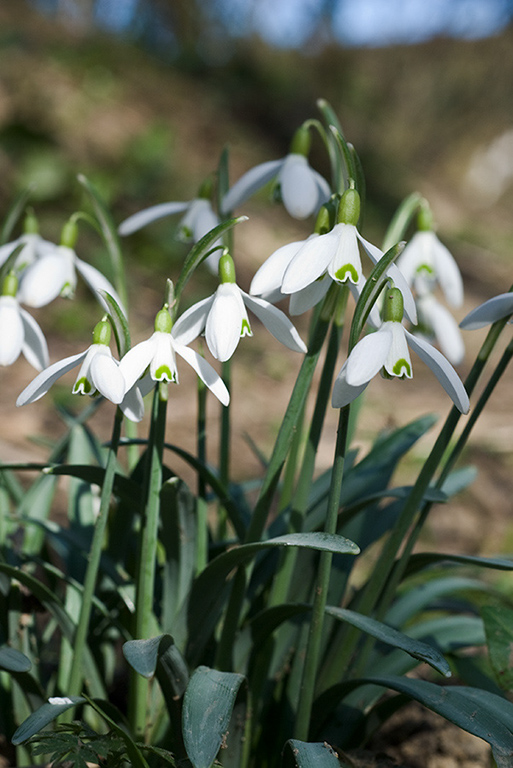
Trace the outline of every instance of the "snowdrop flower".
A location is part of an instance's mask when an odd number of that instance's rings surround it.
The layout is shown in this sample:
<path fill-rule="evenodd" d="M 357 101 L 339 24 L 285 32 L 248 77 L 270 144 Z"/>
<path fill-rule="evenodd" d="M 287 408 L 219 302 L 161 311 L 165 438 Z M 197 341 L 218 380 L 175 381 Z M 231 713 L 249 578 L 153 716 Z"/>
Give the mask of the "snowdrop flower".
<path fill-rule="evenodd" d="M 184 214 L 181 219 L 178 226 L 178 238 L 185 242 L 197 242 L 220 223 L 219 218 L 214 211 L 211 204 L 212 186 L 209 178 L 201 187 L 197 198 L 187 202 L 168 202 L 149 207 L 131 216 L 122 222 L 118 229 L 119 234 L 123 236 L 129 235 L 150 223 L 164 217 L 180 213 Z M 222 243 L 220 239 L 213 244 L 212 248 L 218 247 L 219 251 L 209 256 L 206 260 L 207 265 L 213 272 L 217 269 Z"/>
<path fill-rule="evenodd" d="M 296 132 L 291 144 L 291 151 L 287 156 L 279 160 L 265 162 L 253 168 L 241 177 L 223 198 L 221 206 L 222 213 L 226 215 L 241 204 L 272 179 L 276 178 L 283 204 L 290 215 L 299 219 L 303 219 L 318 211 L 321 205 L 330 198 L 331 191 L 329 185 L 324 178 L 310 167 L 307 158 L 311 141 L 308 129 L 302 126 Z"/>
<path fill-rule="evenodd" d="M 54 244 L 43 239 L 38 232 L 38 223 L 36 218 L 32 212 L 28 212 L 25 217 L 23 234 L 15 240 L 0 246 L 0 266 L 3 266 L 14 251 L 19 247 L 21 247 L 12 265 L 12 269 L 20 272 L 51 250 L 55 248 Z"/>
<path fill-rule="evenodd" d="M 340 201 L 337 216 L 338 223 L 330 230 L 328 225 L 329 215 L 325 207 L 321 208 L 317 220 L 314 234 L 302 242 L 291 243 L 275 251 L 258 270 L 251 284 L 250 292 L 276 300 L 287 294 L 291 294 L 290 314 L 298 314 L 315 305 L 326 293 L 332 281 L 349 284 L 358 295 L 365 281 L 363 274 L 358 243 L 361 243 L 366 253 L 375 264 L 382 258 L 383 252 L 362 237 L 356 227 L 360 213 L 360 197 L 355 189 L 350 188 L 344 192 Z M 404 296 L 406 315 L 411 322 L 416 323 L 417 319 L 415 304 L 411 290 L 396 265 L 392 264 L 387 270 L 387 275 L 393 280 Z M 372 316 L 376 322 L 375 311 Z"/>
<path fill-rule="evenodd" d="M 475 330 L 486 326 L 506 317 L 509 317 L 509 323 L 513 322 L 513 306 L 513 292 L 508 292 L 496 296 L 488 300 L 470 312 L 459 325 L 463 330 Z"/>
<path fill-rule="evenodd" d="M 384 311 L 384 322 L 377 332 L 365 336 L 353 349 L 336 378 L 332 395 L 332 404 L 336 409 L 346 406 L 362 393 L 372 378 L 382 369 L 386 377 L 412 378 L 412 365 L 408 347 L 409 345 L 431 369 L 458 409 L 463 413 L 467 413 L 469 409 L 469 400 L 465 389 L 455 370 L 441 353 L 424 340 L 417 338 L 407 331 L 401 323 L 403 315 L 403 301 L 401 292 L 395 287 L 386 291 Z"/>
<path fill-rule="evenodd" d="M 182 343 L 189 343 L 204 331 L 207 345 L 214 357 L 223 362 L 229 359 L 233 354 L 241 337 L 252 334 L 246 307 L 256 315 L 275 338 L 294 351 L 307 352 L 306 347 L 294 326 L 285 314 L 264 299 L 253 297 L 241 290 L 236 284 L 234 262 L 226 249 L 219 262 L 219 272 L 220 284 L 214 295 L 195 304 L 181 316 L 175 325 L 174 332 Z"/>
<path fill-rule="evenodd" d="M 432 279 L 426 279 L 420 274 L 415 280 L 416 297 L 419 322 L 419 326 L 411 331 L 416 335 L 424 333 L 429 337 L 434 338 L 445 356 L 454 365 L 458 365 L 463 361 L 465 350 L 463 339 L 456 321 L 448 309 L 439 302 L 431 290 Z"/>
<path fill-rule="evenodd" d="M 108 292 L 123 309 L 123 304 L 117 293 L 109 281 L 95 268 L 83 261 L 75 254 L 74 247 L 78 233 L 76 222 L 71 218 L 63 228 L 60 245 L 54 245 L 50 248 L 45 248 L 43 252 L 21 275 L 18 296 L 21 302 L 32 307 L 39 308 L 49 303 L 60 295 L 67 298 L 72 297 L 75 291 L 78 272 L 102 304 L 97 292 L 102 290 Z"/>
<path fill-rule="evenodd" d="M 109 346 L 110 338 L 110 326 L 107 320 L 103 319 L 96 326 L 93 332 L 93 343 L 83 352 L 66 358 L 51 365 L 44 370 L 25 388 L 16 401 L 16 405 L 20 406 L 35 402 L 45 395 L 53 384 L 63 375 L 79 365 L 81 365 L 72 393 L 92 396 L 99 393 L 115 404 L 121 404 L 125 395 L 127 388 L 118 363 L 113 357 Z"/>
<path fill-rule="evenodd" d="M 419 230 L 413 236 L 396 263 L 409 285 L 413 284 L 416 276 L 423 273 L 437 280 L 449 304 L 454 307 L 460 307 L 463 301 L 463 283 L 460 271 L 456 262 L 447 248 L 440 242 L 432 228 L 432 217 L 428 208 L 423 208 L 419 214 L 418 220 Z"/>
<path fill-rule="evenodd" d="M 0 365 L 8 366 L 14 363 L 22 352 L 30 364 L 35 368 L 40 371 L 48 365 L 48 350 L 45 338 L 38 324 L 25 310 L 20 307 L 16 297 L 18 281 L 14 273 L 9 273 L 4 280 L 2 292 L 0 299 Z"/>
<path fill-rule="evenodd" d="M 120 369 L 123 375 L 127 390 L 133 387 L 145 373 L 148 368 L 151 382 L 165 381 L 174 383 L 178 383 L 178 373 L 176 365 L 176 354 L 183 358 L 195 371 L 199 377 L 224 406 L 228 405 L 230 397 L 227 388 L 219 375 L 211 365 L 200 355 L 185 345 L 175 332 L 167 305 L 156 316 L 154 332 L 150 338 L 138 344 L 126 353 L 120 363 Z"/>

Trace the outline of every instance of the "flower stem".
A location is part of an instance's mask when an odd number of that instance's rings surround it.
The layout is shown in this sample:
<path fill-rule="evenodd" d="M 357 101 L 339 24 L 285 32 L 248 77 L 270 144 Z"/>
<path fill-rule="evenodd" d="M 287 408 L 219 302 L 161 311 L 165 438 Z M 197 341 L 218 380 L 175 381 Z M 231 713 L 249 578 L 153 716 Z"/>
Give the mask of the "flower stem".
<path fill-rule="evenodd" d="M 221 435 L 220 442 L 219 471 L 220 479 L 224 487 L 228 488 L 230 471 L 230 403 L 226 406 L 222 406 L 221 417 Z M 218 527 L 217 534 L 219 539 L 222 540 L 226 538 L 227 530 L 227 513 L 223 506 L 219 504 L 218 517 Z M 222 378 L 229 392 L 231 389 L 231 361 L 228 360 L 222 363 Z"/>
<path fill-rule="evenodd" d="M 312 614 L 306 651 L 295 730 L 295 738 L 307 741 L 318 666 L 321 647 L 325 609 L 333 555 L 328 552 L 321 552 L 312 609 Z M 331 534 L 336 533 L 338 512 L 343 478 L 347 439 L 350 407 L 346 406 L 340 410 L 335 451 L 324 532 Z"/>
<path fill-rule="evenodd" d="M 117 462 L 117 454 L 123 417 L 121 410 L 117 409 L 114 421 L 112 436 L 107 460 L 102 488 L 99 513 L 95 523 L 93 537 L 85 577 L 78 623 L 73 645 L 73 655 L 67 692 L 68 696 L 80 695 L 83 683 L 83 658 L 92 609 L 92 604 L 96 585 L 108 516 Z"/>
<path fill-rule="evenodd" d="M 134 639 L 148 639 L 152 631 L 153 617 L 155 572 L 160 509 L 160 494 L 162 483 L 162 461 L 164 446 L 167 400 L 167 382 L 160 382 L 155 389 L 153 403 L 152 418 L 147 451 L 146 500 L 142 523 L 140 556 L 137 577 L 135 603 L 135 620 Z M 130 718 L 135 736 L 140 739 L 144 736 L 146 728 L 147 700 L 150 682 L 135 671 L 132 676 L 132 685 L 130 703 Z"/>
<path fill-rule="evenodd" d="M 207 511 L 206 484 L 201 472 L 198 472 L 197 501 L 197 522 L 196 545 L 196 573 L 198 574 L 203 570 L 207 562 L 208 546 L 208 528 Z M 206 416 L 207 388 L 201 379 L 198 378 L 198 408 L 197 431 L 197 453 L 200 464 L 205 465 L 206 461 Z"/>

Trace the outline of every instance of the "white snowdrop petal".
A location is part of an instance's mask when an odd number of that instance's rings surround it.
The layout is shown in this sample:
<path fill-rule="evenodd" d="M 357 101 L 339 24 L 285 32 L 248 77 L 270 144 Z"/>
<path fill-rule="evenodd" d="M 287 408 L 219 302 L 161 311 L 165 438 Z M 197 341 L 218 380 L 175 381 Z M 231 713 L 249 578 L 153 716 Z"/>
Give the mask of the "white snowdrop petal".
<path fill-rule="evenodd" d="M 347 361 L 347 367 L 345 372 L 347 383 L 353 387 L 359 387 L 372 379 L 381 369 L 384 365 L 393 341 L 393 334 L 383 325 L 377 332 L 369 334 L 359 341 L 351 352 Z"/>
<path fill-rule="evenodd" d="M 227 406 L 230 400 L 230 396 L 227 388 L 219 375 L 211 365 L 206 360 L 193 350 L 178 343 L 175 347 L 176 353 L 182 357 L 195 371 L 199 377 L 223 405 Z"/>
<path fill-rule="evenodd" d="M 491 324 L 503 318 L 513 314 L 513 292 L 507 292 L 496 296 L 488 300 L 473 310 L 464 318 L 460 324 L 460 328 L 467 330 L 475 330 Z"/>
<path fill-rule="evenodd" d="M 170 333 L 158 331 L 153 334 L 152 338 L 154 341 L 154 349 L 152 358 L 150 362 L 150 375 L 154 381 L 165 381 L 178 383 L 178 375 L 175 357 L 174 341 Z"/>
<path fill-rule="evenodd" d="M 256 297 L 252 297 L 242 292 L 247 306 L 259 319 L 274 337 L 290 349 L 294 351 L 306 353 L 307 349 L 296 328 L 285 314 L 280 310 L 264 300 Z"/>
<path fill-rule="evenodd" d="M 123 357 L 120 362 L 120 369 L 124 377 L 127 391 L 132 388 L 145 371 L 150 364 L 152 358 L 156 347 L 155 332 L 150 338 L 132 347 Z"/>
<path fill-rule="evenodd" d="M 316 211 L 318 199 L 318 190 L 317 183 L 312 170 L 308 164 L 307 158 L 299 154 L 288 154 L 279 173 L 279 180 L 283 204 L 290 215 L 298 219 L 306 218 Z"/>
<path fill-rule="evenodd" d="M 293 258 L 285 271 L 282 286 L 282 292 L 286 294 L 294 293 L 304 288 L 321 276 L 327 269 L 338 245 L 338 236 L 328 233 L 306 241 Z"/>
<path fill-rule="evenodd" d="M 123 236 L 129 235 L 150 223 L 166 216 L 171 215 L 185 211 L 190 204 L 187 202 L 168 202 L 155 205 L 134 214 L 126 219 L 119 225 L 118 230 L 119 234 Z"/>
<path fill-rule="evenodd" d="M 347 361 L 346 361 L 335 380 L 332 393 L 332 399 L 331 403 L 333 408 L 341 408 L 348 405 L 352 402 L 365 390 L 368 385 L 368 381 L 358 386 L 352 386 L 348 384 L 346 376 L 347 370 Z"/>
<path fill-rule="evenodd" d="M 300 291 L 290 295 L 289 310 L 289 314 L 292 316 L 300 315 L 318 304 L 323 299 L 332 283 L 327 273 Z"/>
<path fill-rule="evenodd" d="M 252 295 L 262 295 L 267 294 L 281 288 L 284 274 L 290 262 L 307 241 L 303 240 L 301 241 L 295 241 L 282 246 L 272 253 L 260 267 L 255 274 L 251 283 L 249 293 Z"/>
<path fill-rule="evenodd" d="M 362 275 L 362 269 L 357 237 L 357 231 L 354 225 L 341 223 L 336 225 L 332 231 L 332 234 L 337 236 L 338 240 L 336 249 L 328 268 L 329 273 L 333 280 L 339 282 L 344 282 L 348 280 L 356 285 L 361 279 Z"/>
<path fill-rule="evenodd" d="M 80 364 L 86 357 L 88 350 L 76 355 L 68 357 L 51 365 L 40 373 L 22 392 L 17 399 L 16 405 L 19 406 L 34 402 L 41 398 L 60 377 Z"/>
<path fill-rule="evenodd" d="M 111 311 L 99 293 L 101 291 L 105 291 L 113 297 L 119 306 L 126 314 L 126 310 L 118 294 L 113 286 L 101 272 L 89 264 L 76 257 L 75 262 L 76 268 L 103 308 L 107 313 Z"/>
<path fill-rule="evenodd" d="M 114 404 L 120 404 L 124 398 L 125 392 L 125 380 L 122 373 L 119 368 L 119 363 L 112 356 L 109 348 L 104 345 L 95 345 L 105 347 L 109 353 L 100 353 L 95 355 L 91 361 L 90 368 L 90 372 L 91 380 L 95 388 L 106 398 Z"/>
<path fill-rule="evenodd" d="M 242 176 L 227 193 L 224 197 L 221 204 L 221 213 L 228 214 L 249 198 L 259 189 L 269 182 L 279 171 L 284 162 L 284 157 L 283 159 L 272 161 L 268 161 L 258 165 L 251 169 Z"/>
<path fill-rule="evenodd" d="M 48 366 L 49 362 L 49 357 L 47 343 L 44 335 L 39 325 L 28 312 L 21 308 L 19 309 L 24 331 L 24 339 L 22 347 L 22 352 L 29 363 L 35 368 L 40 371 Z"/>
<path fill-rule="evenodd" d="M 38 308 L 46 305 L 59 296 L 63 288 L 67 285 L 72 292 L 76 285 L 76 276 L 72 257 L 69 253 L 69 249 L 59 247 L 39 259 L 29 266 L 20 279 L 18 297 L 21 302 L 29 306 Z"/>
<path fill-rule="evenodd" d="M 440 242 L 433 232 L 432 246 L 433 252 L 433 260 L 437 277 L 440 285 L 448 302 L 454 307 L 460 307 L 463 302 L 463 282 L 460 270 L 453 256 L 444 244 Z"/>
<path fill-rule="evenodd" d="M 433 372 L 444 389 L 451 398 L 458 409 L 463 413 L 468 413 L 470 406 L 468 395 L 463 384 L 455 370 L 441 353 L 424 340 L 416 337 L 412 334 L 405 330 L 406 337 L 410 346 L 423 361 Z"/>
<path fill-rule="evenodd" d="M 175 340 L 181 344 L 188 345 L 204 331 L 207 316 L 214 299 L 212 296 L 198 302 L 185 311 L 178 319 L 173 326 L 172 331 L 172 335 Z"/>
<path fill-rule="evenodd" d="M 249 325 L 239 288 L 234 284 L 220 284 L 214 296 L 212 305 L 206 321 L 205 334 L 206 343 L 210 351 L 215 358 L 223 362 L 229 359 L 233 354 L 244 332 L 243 323 L 245 322 L 249 329 Z"/>
<path fill-rule="evenodd" d="M 412 366 L 404 327 L 398 322 L 389 321 L 382 327 L 387 329 L 392 335 L 392 342 L 384 366 L 389 375 L 412 378 Z"/>
<path fill-rule="evenodd" d="M 20 355 L 24 339 L 24 328 L 17 300 L 11 296 L 2 296 L 0 299 L 0 366 L 8 366 L 14 363 Z"/>
<path fill-rule="evenodd" d="M 432 329 L 435 337 L 443 353 L 453 365 L 457 365 L 462 362 L 465 353 L 465 349 L 461 333 L 459 329 L 458 325 L 449 310 L 437 301 L 433 296 L 429 294 L 419 299 L 419 313 L 424 320 L 426 325 Z"/>

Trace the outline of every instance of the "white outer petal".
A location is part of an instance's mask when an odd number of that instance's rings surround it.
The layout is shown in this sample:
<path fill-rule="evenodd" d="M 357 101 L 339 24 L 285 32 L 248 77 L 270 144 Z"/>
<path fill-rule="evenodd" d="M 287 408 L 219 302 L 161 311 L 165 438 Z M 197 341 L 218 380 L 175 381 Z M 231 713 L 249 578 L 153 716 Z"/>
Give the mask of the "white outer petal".
<path fill-rule="evenodd" d="M 179 226 L 191 229 L 193 241 L 198 242 L 202 237 L 219 224 L 219 220 L 212 208 L 211 202 L 207 199 L 199 198 L 192 201 L 185 215 L 180 222 Z"/>
<path fill-rule="evenodd" d="M 290 153 L 285 159 L 278 176 L 283 204 L 290 215 L 298 219 L 306 218 L 316 211 L 319 197 L 319 193 L 316 179 L 305 155 Z"/>
<path fill-rule="evenodd" d="M 211 365 L 206 360 L 193 350 L 181 344 L 175 344 L 175 352 L 179 355 L 193 368 L 199 377 L 223 405 L 227 406 L 230 400 L 230 396 L 227 388 L 219 375 Z"/>
<path fill-rule="evenodd" d="M 43 333 L 37 322 L 32 317 L 28 312 L 20 307 L 20 313 L 24 328 L 24 341 L 22 347 L 22 352 L 29 363 L 39 371 L 48 366 L 49 362 L 49 357 L 47 343 Z"/>
<path fill-rule="evenodd" d="M 120 408 L 126 417 L 133 422 L 137 422 L 141 421 L 144 415 L 144 405 L 142 393 L 138 385 L 135 385 L 126 392 L 120 404 Z"/>
<path fill-rule="evenodd" d="M 465 349 L 461 333 L 457 324 L 454 318 L 448 309 L 438 302 L 434 296 L 428 294 L 419 298 L 418 302 L 419 308 L 419 314 L 427 326 L 432 329 L 434 335 L 443 353 L 453 365 L 457 365 L 461 363 L 464 357 Z"/>
<path fill-rule="evenodd" d="M 507 292 L 496 296 L 488 300 L 470 312 L 460 323 L 460 327 L 465 330 L 475 330 L 491 324 L 503 318 L 513 314 L 513 292 Z"/>
<path fill-rule="evenodd" d="M 181 344 L 188 345 L 201 334 L 204 330 L 208 313 L 214 300 L 214 295 L 200 301 L 193 305 L 182 314 L 174 324 L 171 332 L 174 339 Z"/>
<path fill-rule="evenodd" d="M 305 353 L 307 352 L 307 348 L 295 327 L 289 319 L 282 311 L 263 299 L 257 297 L 253 297 L 241 291 L 244 301 L 250 310 L 255 314 L 274 337 L 290 349 L 294 351 Z"/>
<path fill-rule="evenodd" d="M 120 369 L 124 377 L 127 391 L 131 389 L 149 366 L 155 352 L 156 346 L 155 332 L 150 338 L 136 345 L 129 350 L 120 361 Z"/>
<path fill-rule="evenodd" d="M 410 346 L 416 353 L 428 366 L 433 372 L 442 386 L 453 401 L 456 407 L 464 414 L 468 413 L 470 406 L 468 395 L 463 384 L 455 370 L 441 353 L 424 340 L 416 337 L 412 334 L 405 330 L 406 337 Z"/>
<path fill-rule="evenodd" d="M 17 300 L 11 296 L 0 296 L 0 365 L 4 366 L 8 366 L 14 363 L 21 353 L 24 339 L 24 327 Z"/>
<path fill-rule="evenodd" d="M 94 267 L 87 263 L 76 257 L 75 260 L 76 269 L 81 275 L 88 286 L 92 291 L 104 310 L 110 312 L 109 308 L 104 301 L 102 296 L 98 292 L 103 290 L 110 294 L 115 300 L 119 306 L 126 314 L 126 310 L 118 294 L 112 285 L 102 273 Z"/>
<path fill-rule="evenodd" d="M 345 373 L 347 383 L 352 387 L 359 387 L 370 381 L 381 369 L 384 365 L 393 342 L 393 336 L 390 330 L 384 324 L 377 332 L 369 334 L 359 341 L 351 352 L 347 360 L 347 365 Z"/>
<path fill-rule="evenodd" d="M 284 274 L 281 292 L 288 294 L 294 293 L 308 286 L 323 274 L 327 269 L 336 251 L 338 244 L 338 236 L 332 232 L 307 240 L 292 259 Z"/>
<path fill-rule="evenodd" d="M 332 282 L 329 276 L 325 274 L 302 290 L 290 295 L 289 312 L 290 316 L 296 316 L 305 312 L 318 304 L 325 296 Z"/>
<path fill-rule="evenodd" d="M 346 372 L 347 374 L 347 361 L 346 361 L 337 376 L 334 383 L 331 403 L 333 408 L 341 408 L 349 404 L 353 401 L 365 390 L 368 385 L 368 381 L 361 385 L 357 386 L 352 386 L 347 383 Z"/>
<path fill-rule="evenodd" d="M 243 333 L 243 323 L 247 318 L 240 289 L 233 283 L 220 284 L 216 292 L 206 321 L 205 334 L 206 343 L 210 351 L 215 358 L 223 362 L 227 361 L 233 354 Z"/>
<path fill-rule="evenodd" d="M 259 295 L 259 296 L 273 292 L 281 288 L 284 274 L 291 261 L 305 243 L 313 237 L 318 237 L 318 235 L 312 235 L 307 240 L 295 241 L 282 246 L 272 253 L 262 264 L 255 274 L 251 283 L 249 293 L 252 295 Z"/>
<path fill-rule="evenodd" d="M 454 307 L 460 307 L 463 302 L 463 282 L 460 270 L 453 256 L 447 248 L 437 237 L 433 231 L 432 247 L 433 251 L 433 257 L 437 278 L 447 300 Z"/>
<path fill-rule="evenodd" d="M 17 399 L 16 405 L 19 406 L 34 402 L 41 398 L 60 377 L 80 364 L 86 357 L 88 350 L 76 355 L 66 358 L 51 365 L 39 374 L 35 378 L 22 392 Z"/>
<path fill-rule="evenodd" d="M 129 235 L 150 223 L 166 216 L 171 215 L 185 211 L 190 204 L 187 202 L 168 202 L 155 205 L 134 214 L 126 219 L 119 225 L 118 230 L 119 234 L 123 236 Z"/>
<path fill-rule="evenodd" d="M 59 246 L 39 259 L 26 269 L 21 278 L 18 293 L 19 300 L 26 305 L 37 308 L 44 306 L 57 298 L 67 283 L 73 291 L 76 284 L 76 278 L 74 262 L 75 256 L 72 250 L 63 246 Z"/>
<path fill-rule="evenodd" d="M 106 398 L 114 404 L 120 404 L 124 398 L 126 386 L 124 376 L 120 370 L 118 361 L 113 358 L 110 348 L 103 344 L 95 344 L 96 347 L 102 347 L 105 349 L 99 349 L 90 362 L 90 372 L 91 380 L 95 388 Z"/>
<path fill-rule="evenodd" d="M 221 204 L 221 212 L 225 215 L 232 211 L 277 175 L 286 158 L 281 159 L 273 161 L 268 161 L 258 165 L 251 169 L 242 176 L 227 193 L 224 197 Z"/>

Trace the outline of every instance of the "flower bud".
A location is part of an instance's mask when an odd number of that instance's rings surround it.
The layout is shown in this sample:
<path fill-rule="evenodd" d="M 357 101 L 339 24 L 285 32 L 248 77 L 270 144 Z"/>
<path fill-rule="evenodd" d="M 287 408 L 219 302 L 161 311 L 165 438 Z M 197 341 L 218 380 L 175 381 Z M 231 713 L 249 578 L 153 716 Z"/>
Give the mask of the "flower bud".
<path fill-rule="evenodd" d="M 309 129 L 301 125 L 295 132 L 290 145 L 290 154 L 299 154 L 307 157 L 309 153 L 311 144 L 311 137 Z"/>
<path fill-rule="evenodd" d="M 383 310 L 383 318 L 385 322 L 389 321 L 396 322 L 402 322 L 404 310 L 404 300 L 401 292 L 398 288 L 394 287 L 385 291 Z"/>
<path fill-rule="evenodd" d="M 199 199 L 205 199 L 210 200 L 212 199 L 213 185 L 213 181 L 211 176 L 208 176 L 202 183 L 199 189 L 197 197 Z"/>
<path fill-rule="evenodd" d="M 227 249 L 225 249 L 219 261 L 218 270 L 220 283 L 229 283 L 233 284 L 236 283 L 236 279 L 234 262 Z"/>
<path fill-rule="evenodd" d="M 317 217 L 314 229 L 314 233 L 320 235 L 328 233 L 332 229 L 330 217 L 330 213 L 326 205 L 322 205 L 317 216 Z"/>
<path fill-rule="evenodd" d="M 33 211 L 29 209 L 26 213 L 23 224 L 23 230 L 24 234 L 37 234 L 39 230 L 38 221 Z"/>
<path fill-rule="evenodd" d="M 417 226 L 419 231 L 429 231 L 433 230 L 433 218 L 431 210 L 428 203 L 425 200 L 424 203 L 420 209 L 417 216 Z"/>
<path fill-rule="evenodd" d="M 350 224 L 356 226 L 358 222 L 360 214 L 360 197 L 358 191 L 351 188 L 346 190 L 343 194 L 339 204 L 337 219 L 338 223 Z"/>

